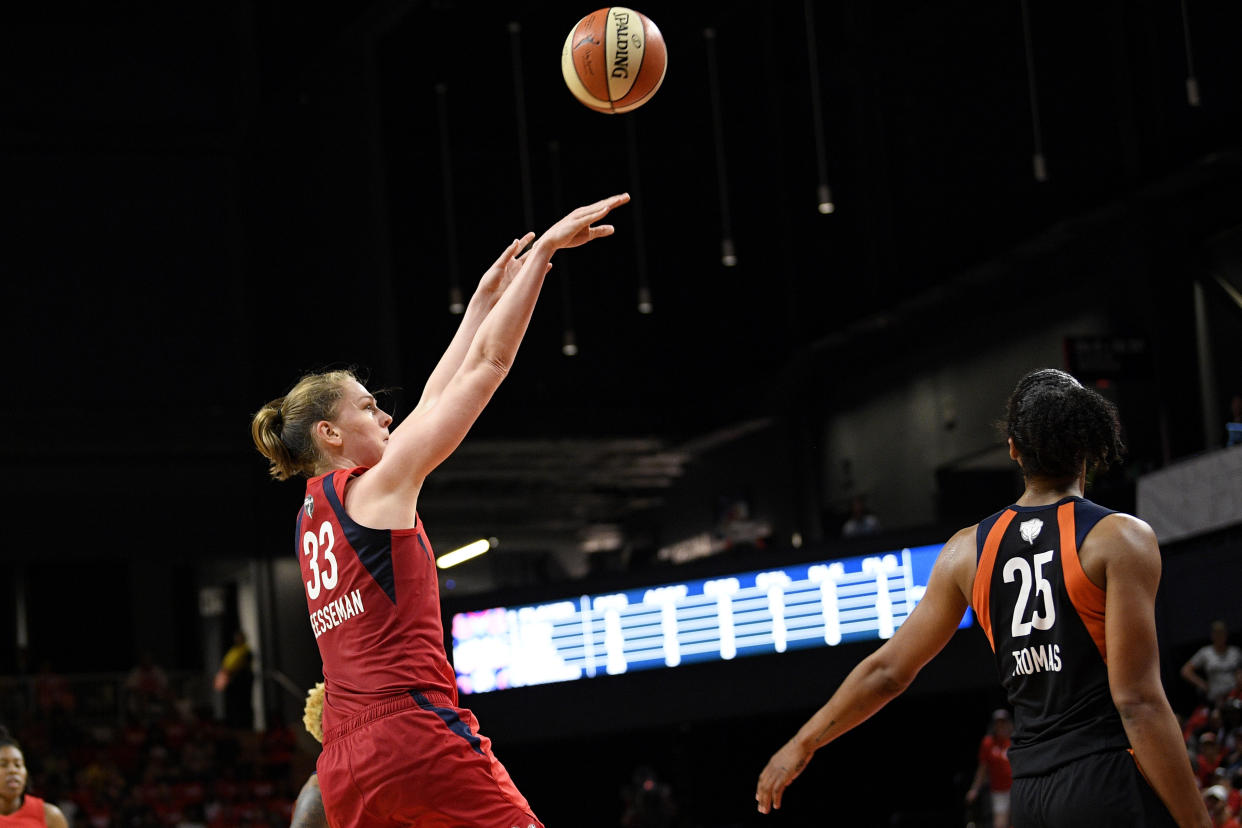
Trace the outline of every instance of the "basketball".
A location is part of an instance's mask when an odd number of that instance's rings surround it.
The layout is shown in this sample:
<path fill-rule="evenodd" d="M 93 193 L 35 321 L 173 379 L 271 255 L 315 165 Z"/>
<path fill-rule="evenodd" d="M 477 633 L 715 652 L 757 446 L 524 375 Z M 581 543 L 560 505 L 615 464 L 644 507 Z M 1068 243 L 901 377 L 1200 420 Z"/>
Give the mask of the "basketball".
<path fill-rule="evenodd" d="M 653 97 L 663 81 L 667 66 L 667 54 L 664 40 L 657 26 L 645 15 L 626 7 L 604 7 L 582 18 L 571 30 L 565 41 L 562 54 L 562 71 L 567 86 L 577 100 L 592 110 L 609 114 L 629 112 L 643 105 Z"/>

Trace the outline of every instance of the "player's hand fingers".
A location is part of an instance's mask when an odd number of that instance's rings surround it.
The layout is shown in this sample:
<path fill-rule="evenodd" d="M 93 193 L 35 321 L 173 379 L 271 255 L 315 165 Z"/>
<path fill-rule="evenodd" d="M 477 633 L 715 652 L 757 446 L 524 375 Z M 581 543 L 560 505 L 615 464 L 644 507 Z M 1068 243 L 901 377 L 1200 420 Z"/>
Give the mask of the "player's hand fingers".
<path fill-rule="evenodd" d="M 502 252 L 494 262 L 489 269 L 494 270 L 502 269 L 508 261 L 512 259 L 519 247 L 519 239 L 513 239 L 510 243 Z"/>
<path fill-rule="evenodd" d="M 760 775 L 755 796 L 758 806 L 758 812 L 765 814 L 770 813 L 773 807 L 779 808 L 779 794 L 780 788 L 778 780 L 770 762 Z"/>
<path fill-rule="evenodd" d="M 590 226 L 603 217 L 614 207 L 629 201 L 629 194 L 620 194 L 576 209 L 549 228 L 544 237 L 553 249 L 579 246 L 593 239 L 610 235 L 615 231 L 611 225 Z"/>
<path fill-rule="evenodd" d="M 616 207 L 626 203 L 631 199 L 628 193 L 621 193 L 600 200 L 592 204 L 578 209 L 584 213 L 593 213 L 599 211 L 605 213 Z"/>
<path fill-rule="evenodd" d="M 528 247 L 537 235 L 534 231 L 529 231 L 515 242 L 513 257 L 520 261 L 523 256 L 525 256 Z M 516 251 L 522 251 L 519 253 Z"/>
<path fill-rule="evenodd" d="M 579 208 L 569 215 L 577 223 L 591 224 L 603 217 L 613 209 L 628 202 L 630 198 L 629 193 L 622 193 Z"/>
<path fill-rule="evenodd" d="M 758 807 L 758 811 L 763 814 L 769 814 L 772 810 L 780 808 L 781 800 L 781 796 L 784 786 L 773 781 L 762 782 L 756 796 Z"/>
<path fill-rule="evenodd" d="M 605 237 L 613 234 L 616 231 L 612 225 L 600 225 L 593 227 L 588 226 L 583 228 L 563 245 L 568 248 L 576 247 L 595 239 Z"/>

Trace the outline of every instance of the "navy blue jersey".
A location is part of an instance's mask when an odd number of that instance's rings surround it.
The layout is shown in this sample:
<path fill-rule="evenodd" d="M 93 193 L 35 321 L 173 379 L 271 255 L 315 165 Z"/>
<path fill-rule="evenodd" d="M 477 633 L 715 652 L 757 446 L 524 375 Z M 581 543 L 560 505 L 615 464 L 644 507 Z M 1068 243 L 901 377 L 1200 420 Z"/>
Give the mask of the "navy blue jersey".
<path fill-rule="evenodd" d="M 1105 591 L 1086 577 L 1077 552 L 1090 529 L 1112 512 L 1079 497 L 1068 497 L 1055 504 L 1035 507 L 1010 506 L 981 522 L 977 529 L 978 559 L 971 603 L 995 653 L 1000 680 L 1014 710 L 1014 731 L 1009 755 L 1014 777 L 1044 774 L 1065 763 L 1096 752 L 1130 747 L 1109 689 L 1104 621 Z"/>

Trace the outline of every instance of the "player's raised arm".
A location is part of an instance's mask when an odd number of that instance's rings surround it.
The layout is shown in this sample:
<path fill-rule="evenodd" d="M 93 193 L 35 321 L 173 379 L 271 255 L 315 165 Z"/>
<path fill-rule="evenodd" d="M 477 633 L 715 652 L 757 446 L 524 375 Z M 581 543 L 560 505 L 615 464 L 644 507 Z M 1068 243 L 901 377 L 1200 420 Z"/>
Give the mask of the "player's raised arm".
<path fill-rule="evenodd" d="M 460 362 L 433 405 L 424 405 L 417 409 L 393 432 L 381 461 L 353 487 L 353 497 L 374 502 L 384 498 L 404 502 L 401 508 L 410 508 L 408 496 L 416 493 L 426 475 L 450 455 L 465 436 L 510 369 L 527 328 L 553 254 L 559 249 L 578 246 L 613 233 L 612 225 L 595 225 L 616 207 L 628 202 L 629 196 L 623 193 L 574 210 L 549 228 L 521 258 L 520 266 L 492 309 L 482 318 Z"/>
<path fill-rule="evenodd" d="M 966 596 L 974 568 L 975 533 L 972 527 L 956 534 L 945 546 L 934 565 L 925 594 L 914 610 L 895 632 L 893 637 L 854 668 L 831 697 L 769 761 L 761 773 L 755 793 L 758 810 L 765 814 L 781 806 L 784 790 L 805 768 L 814 752 L 864 721 L 905 690 L 923 666 L 943 648 L 958 627 L 967 607 Z"/>
<path fill-rule="evenodd" d="M 521 268 L 521 257 L 518 253 L 535 238 L 535 233 L 530 232 L 518 239 L 514 239 L 491 266 L 485 271 L 465 309 L 457 329 L 449 345 L 426 382 L 417 407 L 426 408 L 435 404 L 444 388 L 459 368 L 481 323 L 497 302 Z"/>

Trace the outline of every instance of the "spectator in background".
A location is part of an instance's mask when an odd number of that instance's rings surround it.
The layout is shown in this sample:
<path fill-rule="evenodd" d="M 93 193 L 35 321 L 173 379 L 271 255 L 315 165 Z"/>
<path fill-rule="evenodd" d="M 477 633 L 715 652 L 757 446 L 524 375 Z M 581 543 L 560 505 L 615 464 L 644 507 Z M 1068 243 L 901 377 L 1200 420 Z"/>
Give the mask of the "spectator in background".
<path fill-rule="evenodd" d="M 1233 686 L 1225 696 L 1223 702 L 1228 707 L 1242 707 L 1242 664 L 1234 672 L 1234 682 Z"/>
<path fill-rule="evenodd" d="M 1012 721 L 1007 710 L 999 709 L 994 712 L 991 727 L 981 742 L 978 755 L 978 766 L 970 788 L 966 795 L 967 804 L 973 804 L 981 791 L 985 778 L 988 782 L 991 800 L 992 822 L 994 828 L 1009 828 L 1009 794 L 1012 783 L 1012 775 L 1008 757 L 1012 727 Z"/>
<path fill-rule="evenodd" d="M 127 677 L 125 686 L 129 711 L 142 721 L 147 722 L 160 718 L 164 711 L 164 706 L 169 697 L 169 684 L 166 674 L 154 661 L 153 655 L 148 651 L 144 651 Z"/>
<path fill-rule="evenodd" d="M 867 506 L 863 496 L 856 496 L 851 499 L 850 515 L 842 527 L 842 536 L 847 538 L 871 535 L 878 533 L 880 529 L 878 518 Z"/>
<path fill-rule="evenodd" d="M 640 766 L 634 771 L 632 784 L 625 789 L 622 794 L 625 806 L 621 821 L 622 828 L 666 828 L 673 825 L 677 810 L 670 786 L 660 781 L 652 767 Z"/>
<path fill-rule="evenodd" d="M 267 780 L 273 781 L 288 777 L 297 745 L 297 732 L 286 722 L 280 707 L 275 707 L 268 712 L 265 729 L 259 739 L 259 759 L 262 775 Z"/>
<path fill-rule="evenodd" d="M 68 828 L 67 820 L 61 810 L 56 806 L 32 795 L 27 792 L 29 778 L 24 756 L 16 740 L 11 737 L 6 729 L 0 727 L 0 824 L 19 826 L 46 826 L 50 828 Z"/>
<path fill-rule="evenodd" d="M 1227 436 L 1226 446 L 1242 444 L 1242 393 L 1235 393 L 1231 398 L 1226 429 Z"/>
<path fill-rule="evenodd" d="M 1220 787 L 1226 792 L 1226 803 L 1231 813 L 1236 816 L 1242 811 L 1242 793 L 1235 788 L 1234 781 L 1229 772 L 1222 767 L 1218 769 L 1214 775 L 1210 785 L 1205 788 Z"/>
<path fill-rule="evenodd" d="M 304 784 L 296 799 L 291 820 L 291 828 L 327 828 L 327 821 L 317 774 L 313 771 Z M 308 691 L 304 706 L 303 723 L 307 731 L 317 742 L 322 743 L 323 735 L 323 710 L 325 687 L 324 682 L 320 682 Z"/>
<path fill-rule="evenodd" d="M 1207 788 L 1203 793 L 1205 804 L 1207 805 L 1212 822 L 1213 828 L 1242 828 L 1237 819 L 1227 804 L 1228 791 L 1222 786 L 1217 785 Z"/>
<path fill-rule="evenodd" d="M 72 714 L 76 708 L 76 698 L 65 677 L 55 672 L 49 659 L 41 661 L 33 682 L 35 704 L 40 712 L 49 719 L 55 719 L 64 714 Z"/>
<path fill-rule="evenodd" d="M 224 693 L 225 703 L 225 723 L 230 727 L 241 729 L 253 729 L 254 723 L 252 700 L 253 678 L 252 665 L 253 655 L 243 631 L 239 629 L 235 632 L 233 646 L 227 651 L 222 660 L 220 669 L 216 675 L 214 685 L 216 690 Z"/>
<path fill-rule="evenodd" d="M 1213 783 L 1216 772 L 1221 766 L 1222 755 L 1220 744 L 1215 733 L 1210 731 L 1200 734 L 1194 761 L 1194 770 L 1201 787 L 1209 787 Z"/>
<path fill-rule="evenodd" d="M 1217 706 L 1236 685 L 1235 674 L 1242 665 L 1242 650 L 1228 643 L 1228 629 L 1223 619 L 1212 622 L 1210 634 L 1212 642 L 1198 650 L 1181 668 L 1181 676 L 1197 688 L 1212 706 Z"/>
<path fill-rule="evenodd" d="M 1221 735 L 1221 721 L 1219 709 L 1204 702 L 1197 705 L 1189 716 L 1184 720 L 1183 737 L 1188 746 L 1194 747 L 1200 734 L 1205 731 L 1211 731 L 1219 736 Z"/>
<path fill-rule="evenodd" d="M 1224 756 L 1222 763 L 1231 773 L 1242 773 L 1242 695 L 1242 668 L 1237 673 L 1239 686 L 1228 694 L 1220 706 L 1221 719 L 1225 733 L 1225 738 L 1222 744 L 1222 752 Z"/>

